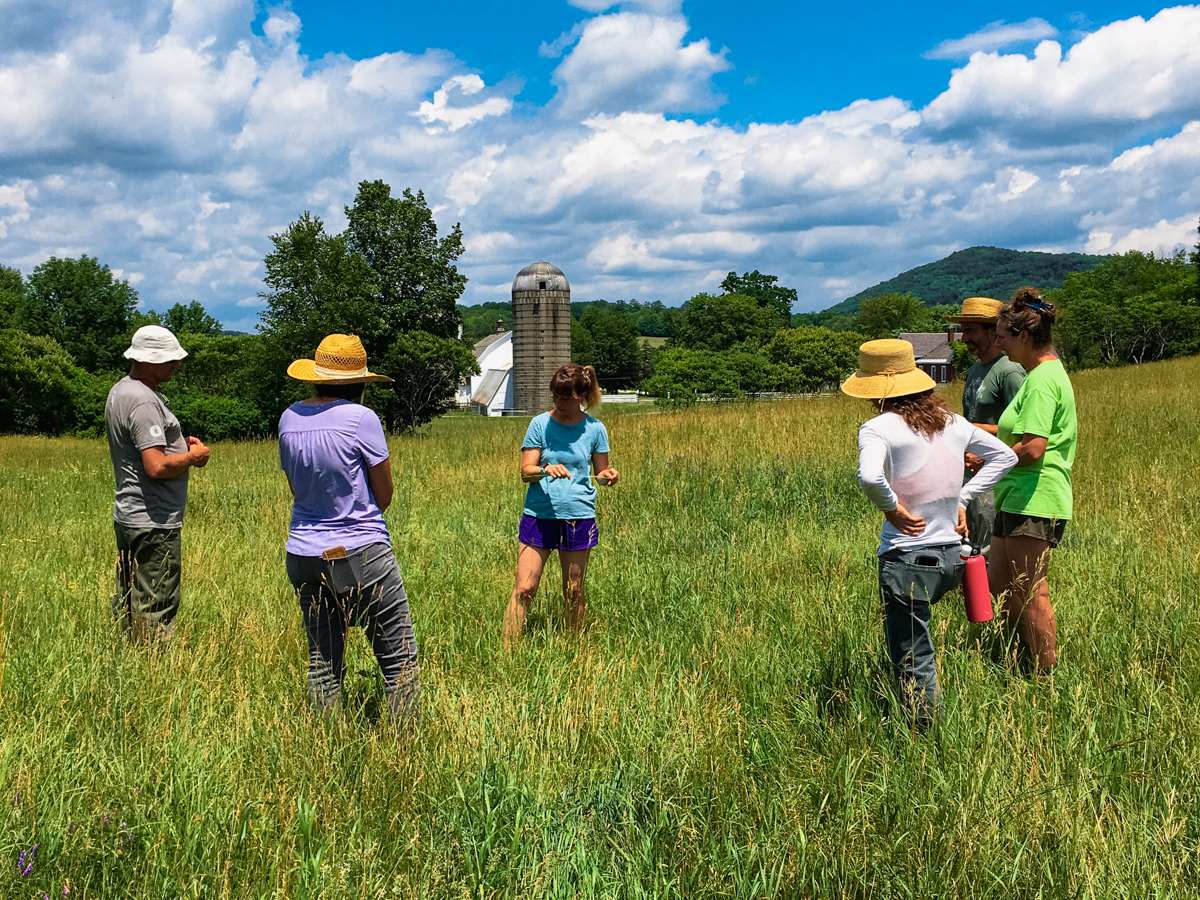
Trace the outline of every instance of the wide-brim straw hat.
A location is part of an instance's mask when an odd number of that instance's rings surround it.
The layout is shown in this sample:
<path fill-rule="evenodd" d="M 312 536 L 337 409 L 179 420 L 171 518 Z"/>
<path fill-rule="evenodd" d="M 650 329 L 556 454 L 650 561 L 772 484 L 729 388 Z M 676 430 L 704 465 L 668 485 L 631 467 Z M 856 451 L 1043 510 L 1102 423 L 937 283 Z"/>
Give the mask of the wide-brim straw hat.
<path fill-rule="evenodd" d="M 124 353 L 125 358 L 142 363 L 156 364 L 181 360 L 188 356 L 188 351 L 184 350 L 173 333 L 166 328 L 158 325 L 146 325 L 137 329 L 131 338 L 131 345 Z"/>
<path fill-rule="evenodd" d="M 961 313 L 956 316 L 947 316 L 944 321 L 956 323 L 970 323 L 995 324 L 999 313 L 1003 306 L 1003 302 L 992 298 L 982 297 L 972 297 L 964 300 Z"/>
<path fill-rule="evenodd" d="M 288 366 L 287 373 L 290 377 L 310 383 L 349 384 L 368 382 L 393 382 L 392 378 L 368 371 L 366 352 L 358 335 L 332 334 L 322 340 L 314 355 L 314 359 L 299 359 Z"/>
<path fill-rule="evenodd" d="M 924 392 L 935 387 L 935 382 L 929 375 L 916 366 L 912 344 L 905 340 L 884 339 L 865 342 L 860 347 L 859 369 L 842 384 L 841 390 L 850 396 L 867 399 L 883 399 Z"/>

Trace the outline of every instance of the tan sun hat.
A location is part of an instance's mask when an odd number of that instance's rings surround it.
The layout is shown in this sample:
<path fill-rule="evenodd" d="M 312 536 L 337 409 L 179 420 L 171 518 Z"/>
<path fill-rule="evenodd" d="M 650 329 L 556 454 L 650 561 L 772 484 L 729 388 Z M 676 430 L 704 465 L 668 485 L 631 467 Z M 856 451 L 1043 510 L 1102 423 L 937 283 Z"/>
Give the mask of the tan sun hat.
<path fill-rule="evenodd" d="M 322 340 L 314 355 L 315 359 L 299 359 L 290 364 L 287 370 L 288 375 L 299 380 L 311 383 L 349 384 L 368 382 L 393 382 L 392 378 L 368 371 L 366 352 L 358 335 L 332 334 Z"/>
<path fill-rule="evenodd" d="M 973 297 L 963 300 L 961 315 L 945 317 L 945 321 L 957 323 L 972 323 L 995 324 L 999 313 L 1003 306 L 1003 302 L 995 299 L 983 297 Z"/>
<path fill-rule="evenodd" d="M 912 344 L 905 340 L 885 339 L 866 342 L 860 346 L 859 369 L 842 384 L 841 391 L 856 398 L 875 399 L 890 398 L 923 392 L 935 387 L 935 382 L 928 374 L 917 368 Z"/>

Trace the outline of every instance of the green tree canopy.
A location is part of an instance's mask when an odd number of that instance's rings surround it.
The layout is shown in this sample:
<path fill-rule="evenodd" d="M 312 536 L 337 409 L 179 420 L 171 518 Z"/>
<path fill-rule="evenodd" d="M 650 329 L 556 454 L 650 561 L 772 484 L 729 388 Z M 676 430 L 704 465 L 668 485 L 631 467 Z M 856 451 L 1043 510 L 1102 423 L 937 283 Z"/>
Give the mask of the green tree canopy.
<path fill-rule="evenodd" d="M 367 262 L 374 276 L 383 327 L 391 334 L 408 331 L 422 331 L 445 338 L 457 338 L 460 318 L 456 304 L 468 281 L 453 264 L 463 252 L 462 232 L 458 223 L 444 238 L 439 238 L 437 225 L 421 191 L 404 190 L 401 198 L 392 198 L 390 187 L 382 181 L 361 182 L 353 205 L 345 208 L 349 223 L 346 235 L 349 249 L 361 255 Z"/>
<path fill-rule="evenodd" d="M 591 306 L 585 310 L 579 324 L 590 336 L 593 344 L 591 365 L 596 368 L 599 381 L 605 390 L 615 390 L 636 386 L 640 379 L 641 361 L 641 350 L 637 331 L 631 317 L 613 309 L 599 306 Z M 573 325 L 573 348 L 574 352 L 574 329 Z"/>
<path fill-rule="evenodd" d="M 260 388 L 260 409 L 274 418 L 299 390 L 282 375 L 289 360 L 311 355 L 322 338 L 333 332 L 357 334 L 362 340 L 372 366 L 398 380 L 388 388 L 373 391 L 378 411 L 390 430 L 415 428 L 417 417 L 438 415 L 447 401 L 445 392 L 415 404 L 409 393 L 427 390 L 429 371 L 454 371 L 459 379 L 475 366 L 444 341 L 457 341 L 460 318 L 456 304 L 466 282 L 452 263 L 462 251 L 461 232 L 457 225 L 444 239 L 437 238 L 437 227 L 421 193 L 405 190 L 402 198 L 392 198 L 386 183 L 361 182 L 354 206 L 345 208 L 351 225 L 342 235 L 328 235 L 321 220 L 307 212 L 280 234 L 271 237 L 275 249 L 265 258 L 267 290 L 260 295 L 268 302 L 260 328 L 266 340 L 266 357 L 272 362 Z M 398 375 L 384 368 L 389 360 L 405 368 Z M 444 364 L 434 365 L 430 352 L 445 352 Z M 448 389 L 451 401 L 457 381 Z M 410 385 L 405 378 L 424 379 Z"/>
<path fill-rule="evenodd" d="M 732 270 L 721 283 L 720 287 L 727 294 L 737 294 L 754 298 L 760 306 L 768 306 L 777 309 L 785 319 L 790 317 L 793 303 L 797 301 L 797 292 L 793 289 L 779 286 L 777 276 L 765 275 L 756 270 L 738 275 Z"/>
<path fill-rule="evenodd" d="M 24 305 L 26 297 L 26 287 L 21 274 L 17 269 L 0 265 L 0 328 L 15 327 L 17 317 Z"/>
<path fill-rule="evenodd" d="M 111 371 L 124 368 L 126 363 L 121 354 L 127 349 L 131 319 L 137 304 L 137 293 L 126 281 L 115 279 L 107 265 L 101 265 L 97 259 L 83 255 L 76 259 L 61 259 L 53 257 L 35 269 L 28 279 L 28 291 L 17 320 L 22 329 L 31 334 L 51 337 L 83 368 L 90 372 Z"/>
<path fill-rule="evenodd" d="M 176 303 L 159 317 L 162 325 L 177 335 L 186 333 L 204 335 L 218 335 L 222 329 L 222 323 L 208 313 L 199 301 L 194 300 L 189 304 Z"/>
<path fill-rule="evenodd" d="M 868 339 L 858 332 L 833 332 L 825 328 L 808 326 L 801 327 L 778 332 L 775 337 L 764 349 L 765 356 L 773 363 L 789 367 L 793 372 L 796 389 L 803 391 L 814 391 L 826 386 L 837 384 L 857 369 L 860 345 Z"/>
<path fill-rule="evenodd" d="M 901 332 L 923 331 L 928 318 L 925 305 L 919 298 L 911 294 L 886 293 L 875 297 L 864 298 L 860 303 L 855 318 L 855 330 L 871 339 L 890 338 Z"/>
<path fill-rule="evenodd" d="M 1074 368 L 1146 362 L 1200 352 L 1200 306 L 1197 302 L 1197 273 L 1182 251 L 1166 258 L 1131 250 L 1124 254 L 1107 257 L 1094 271 L 1068 274 L 1064 288 L 1046 295 L 1062 309 L 1055 331 L 1055 345 L 1066 362 Z"/>
<path fill-rule="evenodd" d="M 727 350 L 739 344 L 761 346 L 769 342 L 778 330 L 788 327 L 788 320 L 774 305 L 760 306 L 755 298 L 738 294 L 713 295 L 700 293 L 684 304 L 672 338 L 676 345 L 691 349 Z"/>

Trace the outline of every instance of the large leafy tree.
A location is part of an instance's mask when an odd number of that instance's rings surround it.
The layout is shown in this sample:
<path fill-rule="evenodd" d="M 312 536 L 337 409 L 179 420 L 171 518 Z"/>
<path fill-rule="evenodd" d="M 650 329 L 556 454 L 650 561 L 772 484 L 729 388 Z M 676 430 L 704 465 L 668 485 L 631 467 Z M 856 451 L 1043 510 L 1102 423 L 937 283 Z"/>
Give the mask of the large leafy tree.
<path fill-rule="evenodd" d="M 857 332 L 834 332 L 822 327 L 803 326 L 778 333 L 764 349 L 765 356 L 773 363 L 789 367 L 793 374 L 796 390 L 811 391 L 836 384 L 856 370 L 859 359 L 859 347 L 868 338 Z"/>
<path fill-rule="evenodd" d="M 219 335 L 222 329 L 221 322 L 209 314 L 200 302 L 194 300 L 189 304 L 176 303 L 159 317 L 162 325 L 177 334 Z"/>
<path fill-rule="evenodd" d="M 61 259 L 53 257 L 35 269 L 28 279 L 28 290 L 17 319 L 20 328 L 31 334 L 51 337 L 88 372 L 109 371 L 124 368 L 123 352 L 126 348 L 133 314 L 137 304 L 137 293 L 126 281 L 115 278 L 107 265 L 101 265 L 96 258 L 83 255 L 76 259 Z"/>
<path fill-rule="evenodd" d="M 461 318 L 455 303 L 464 291 L 467 279 L 459 273 L 454 263 L 463 251 L 462 230 L 457 223 L 446 236 L 439 239 L 437 225 L 421 191 L 404 190 L 401 198 L 394 198 L 388 185 L 379 180 L 361 183 L 353 205 L 345 209 L 349 224 L 346 234 L 348 247 L 366 260 L 376 281 L 378 305 L 382 324 L 389 334 L 412 331 L 422 331 L 445 338 L 457 338 Z"/>
<path fill-rule="evenodd" d="M 871 339 L 895 337 L 899 332 L 924 332 L 929 315 L 925 304 L 917 297 L 909 293 L 901 294 L 887 293 L 878 296 L 862 299 L 855 317 L 855 330 Z"/>
<path fill-rule="evenodd" d="M 455 304 L 467 281 L 452 263 L 463 250 L 459 226 L 439 240 L 435 223 L 422 194 L 405 190 L 401 198 L 393 198 L 386 183 L 363 181 L 353 206 L 345 208 L 350 226 L 340 235 L 328 235 L 321 220 L 306 212 L 283 233 L 271 237 L 275 248 L 266 258 L 266 306 L 261 327 L 271 368 L 260 394 L 260 409 L 275 417 L 299 390 L 282 376 L 289 360 L 310 355 L 323 337 L 334 332 L 357 334 L 362 340 L 372 367 L 398 379 L 390 388 L 372 390 L 375 404 L 389 430 L 412 430 L 447 408 L 461 379 L 476 368 L 468 347 L 458 353 L 459 314 Z M 389 361 L 400 367 L 396 373 L 387 371 Z"/>
<path fill-rule="evenodd" d="M 1055 330 L 1055 345 L 1065 360 L 1075 368 L 1153 361 L 1200 351 L 1200 306 L 1197 302 L 1197 273 L 1182 251 L 1171 256 L 1157 257 L 1152 253 L 1133 251 L 1108 257 L 1093 271 L 1068 274 L 1064 288 L 1047 296 L 1063 310 Z"/>
<path fill-rule="evenodd" d="M 9 328 L 15 325 L 17 317 L 24 305 L 26 294 L 26 287 L 21 274 L 17 269 L 0 265 L 0 328 Z"/>
<path fill-rule="evenodd" d="M 684 304 L 680 316 L 674 323 L 673 341 L 675 345 L 691 349 L 726 350 L 740 344 L 755 347 L 768 343 L 780 329 L 788 327 L 788 319 L 773 305 L 761 306 L 755 298 L 738 294 L 712 295 L 699 293 Z"/>
<path fill-rule="evenodd" d="M 785 318 L 791 315 L 792 305 L 797 299 L 797 292 L 793 289 L 780 286 L 776 276 L 762 274 L 758 270 L 740 275 L 730 271 L 720 286 L 725 293 L 753 297 L 760 306 L 768 306 L 777 309 Z"/>
<path fill-rule="evenodd" d="M 636 386 L 640 379 L 641 363 L 641 350 L 636 326 L 630 316 L 609 307 L 589 306 L 584 312 L 578 324 L 572 323 L 572 341 L 573 361 L 580 362 L 574 354 L 578 342 L 586 347 L 587 339 L 581 334 L 577 340 L 576 330 L 584 331 L 591 341 L 591 358 L 585 363 L 595 366 L 601 384 L 606 391 Z"/>

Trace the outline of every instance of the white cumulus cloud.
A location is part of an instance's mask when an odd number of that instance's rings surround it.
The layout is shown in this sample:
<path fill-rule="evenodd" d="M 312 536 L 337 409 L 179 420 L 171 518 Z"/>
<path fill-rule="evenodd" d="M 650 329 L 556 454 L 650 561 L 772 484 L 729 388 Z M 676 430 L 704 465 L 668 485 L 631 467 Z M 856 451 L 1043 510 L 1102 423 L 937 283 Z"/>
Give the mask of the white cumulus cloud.
<path fill-rule="evenodd" d="M 802 308 L 820 307 L 900 271 L 974 244 L 1116 252 L 1128 248 L 1156 250 L 1193 242 L 1200 187 L 1200 7 L 1179 7 L 1103 25 L 1068 48 L 1044 39 L 1032 56 L 998 52 L 1016 40 L 1040 39 L 1031 23 L 979 31 L 973 55 L 953 73 L 944 92 L 922 109 L 901 96 L 866 99 L 794 122 L 754 122 L 738 127 L 678 115 L 720 107 L 712 77 L 735 64 L 714 35 L 693 35 L 677 1 L 616 4 L 579 0 L 582 22 L 565 35 L 534 34 L 529 51 L 561 56 L 554 77 L 558 92 L 548 104 L 521 103 L 517 80 L 488 84 L 446 49 L 309 60 L 296 41 L 304 24 L 285 6 L 271 8 L 261 36 L 252 31 L 256 7 L 248 0 L 127 0 L 100 7 L 46 0 L 45 16 L 28 0 L 8 0 L 0 47 L 0 262 L 28 271 L 51 255 L 95 255 L 115 269 L 144 276 L 137 286 L 148 307 L 199 299 L 230 328 L 252 329 L 270 238 L 307 209 L 338 231 L 360 180 L 382 178 L 397 192 L 422 189 L 444 231 L 461 220 L 468 302 L 504 297 L 518 268 L 543 257 L 565 269 L 579 298 L 679 301 L 717 286 L 728 270 L 770 272 L 800 292 Z"/>
<path fill-rule="evenodd" d="M 990 23 L 983 28 L 961 38 L 944 41 L 923 55 L 929 59 L 965 59 L 978 52 L 996 51 L 1014 44 L 1059 37 L 1058 30 L 1041 18 L 1030 18 L 1023 22 L 1006 24 L 1003 20 Z"/>

